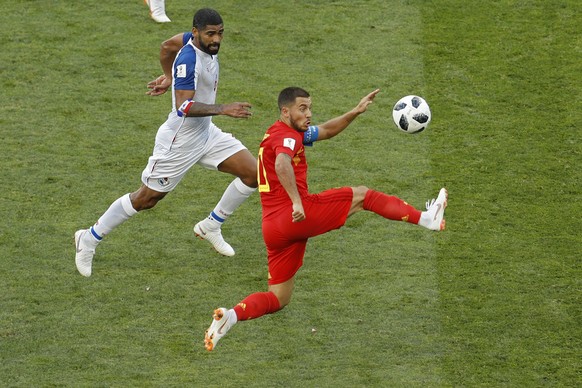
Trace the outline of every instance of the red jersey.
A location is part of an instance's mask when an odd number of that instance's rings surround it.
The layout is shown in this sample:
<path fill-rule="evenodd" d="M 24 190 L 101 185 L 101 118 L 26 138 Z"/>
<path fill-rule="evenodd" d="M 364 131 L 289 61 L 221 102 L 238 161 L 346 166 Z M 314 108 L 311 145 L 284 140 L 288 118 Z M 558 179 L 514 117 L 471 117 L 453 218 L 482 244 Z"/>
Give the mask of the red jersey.
<path fill-rule="evenodd" d="M 308 195 L 307 174 L 307 163 L 305 155 L 304 140 L 304 133 L 297 131 L 280 121 L 276 121 L 267 131 L 260 145 L 258 156 L 258 175 L 259 189 L 263 212 L 263 217 L 267 217 L 271 214 L 279 209 L 292 207 L 292 203 L 286 191 L 279 181 L 275 168 L 275 161 L 278 154 L 285 153 L 291 157 L 298 191 L 301 197 Z"/>

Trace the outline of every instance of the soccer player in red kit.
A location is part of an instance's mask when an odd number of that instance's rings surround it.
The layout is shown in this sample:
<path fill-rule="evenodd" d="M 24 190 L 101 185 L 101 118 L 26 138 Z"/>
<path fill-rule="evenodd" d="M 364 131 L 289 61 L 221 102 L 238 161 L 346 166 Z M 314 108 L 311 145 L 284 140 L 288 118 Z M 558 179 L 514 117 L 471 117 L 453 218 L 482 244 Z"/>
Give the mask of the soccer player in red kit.
<path fill-rule="evenodd" d="M 421 212 L 401 199 L 362 186 L 336 188 L 313 194 L 308 193 L 305 146 L 314 142 L 332 138 L 344 130 L 356 117 L 365 112 L 380 90 L 375 90 L 362 98 L 356 107 L 342 115 L 317 126 L 311 126 L 311 99 L 308 92 L 298 87 L 288 87 L 281 92 L 278 99 L 280 119 L 268 129 L 261 143 L 258 156 L 258 178 L 262 209 L 262 229 L 268 255 L 268 291 L 250 294 L 232 309 L 219 308 L 214 311 L 213 320 L 205 335 L 205 348 L 212 351 L 218 342 L 237 321 L 252 319 L 278 311 L 289 303 L 292 295 L 295 275 L 302 264 L 307 242 L 309 238 L 343 227 L 348 217 L 362 210 L 368 210 L 391 220 L 404 221 L 438 231 L 445 229 L 444 210 L 447 204 L 447 191 L 443 187 L 435 200 L 427 202 L 427 211 Z"/>

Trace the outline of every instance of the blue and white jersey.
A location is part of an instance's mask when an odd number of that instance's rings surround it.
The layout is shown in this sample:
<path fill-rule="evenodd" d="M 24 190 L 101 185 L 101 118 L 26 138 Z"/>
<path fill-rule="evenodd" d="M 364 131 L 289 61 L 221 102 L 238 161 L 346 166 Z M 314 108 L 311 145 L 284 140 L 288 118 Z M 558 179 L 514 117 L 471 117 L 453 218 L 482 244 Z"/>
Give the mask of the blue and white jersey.
<path fill-rule="evenodd" d="M 192 37 L 192 32 L 184 32 L 183 35 L 183 46 L 187 44 L 189 44 L 188 43 Z"/>
<path fill-rule="evenodd" d="M 208 138 L 208 129 L 211 123 L 211 117 L 179 117 L 176 112 L 175 101 L 175 90 L 195 90 L 193 101 L 208 104 L 215 104 L 219 75 L 219 65 L 217 56 L 208 54 L 196 48 L 190 39 L 185 46 L 179 51 L 173 64 L 172 74 L 173 78 L 172 87 L 172 109 L 165 123 L 160 127 L 156 139 L 156 144 L 168 150 L 188 152 L 205 143 Z"/>
<path fill-rule="evenodd" d="M 219 72 L 219 63 L 216 55 L 210 55 L 200 50 L 190 41 L 178 53 L 173 65 L 173 82 L 172 86 L 173 104 L 173 109 L 175 112 L 175 90 L 195 90 L 194 101 L 202 102 L 208 104 L 213 104 L 215 103 Z"/>

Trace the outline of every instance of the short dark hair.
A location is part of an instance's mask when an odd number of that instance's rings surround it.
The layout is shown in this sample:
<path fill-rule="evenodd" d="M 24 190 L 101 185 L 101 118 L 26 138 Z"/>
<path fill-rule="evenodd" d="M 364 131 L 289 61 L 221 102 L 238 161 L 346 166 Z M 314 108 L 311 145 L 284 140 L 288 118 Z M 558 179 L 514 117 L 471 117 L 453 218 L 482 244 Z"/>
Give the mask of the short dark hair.
<path fill-rule="evenodd" d="M 204 8 L 199 10 L 194 14 L 193 21 L 193 27 L 199 30 L 204 29 L 208 25 L 218 25 L 223 24 L 222 18 L 216 10 L 208 8 Z"/>
<path fill-rule="evenodd" d="M 295 103 L 296 98 L 300 97 L 307 98 L 311 95 L 305 90 L 299 87 L 287 87 L 280 92 L 278 99 L 278 106 L 280 111 L 283 107 Z"/>

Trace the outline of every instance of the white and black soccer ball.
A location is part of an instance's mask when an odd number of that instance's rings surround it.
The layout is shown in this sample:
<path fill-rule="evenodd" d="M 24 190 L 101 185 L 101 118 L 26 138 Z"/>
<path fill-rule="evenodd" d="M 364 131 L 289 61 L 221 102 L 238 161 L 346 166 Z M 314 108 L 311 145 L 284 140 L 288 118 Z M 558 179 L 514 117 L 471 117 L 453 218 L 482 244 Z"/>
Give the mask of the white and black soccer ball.
<path fill-rule="evenodd" d="M 431 113 L 430 108 L 426 101 L 421 97 L 413 95 L 409 95 L 402 98 L 394 105 L 393 112 L 393 120 L 397 127 L 403 132 L 411 134 L 420 133 L 426 129 L 431 120 Z"/>

